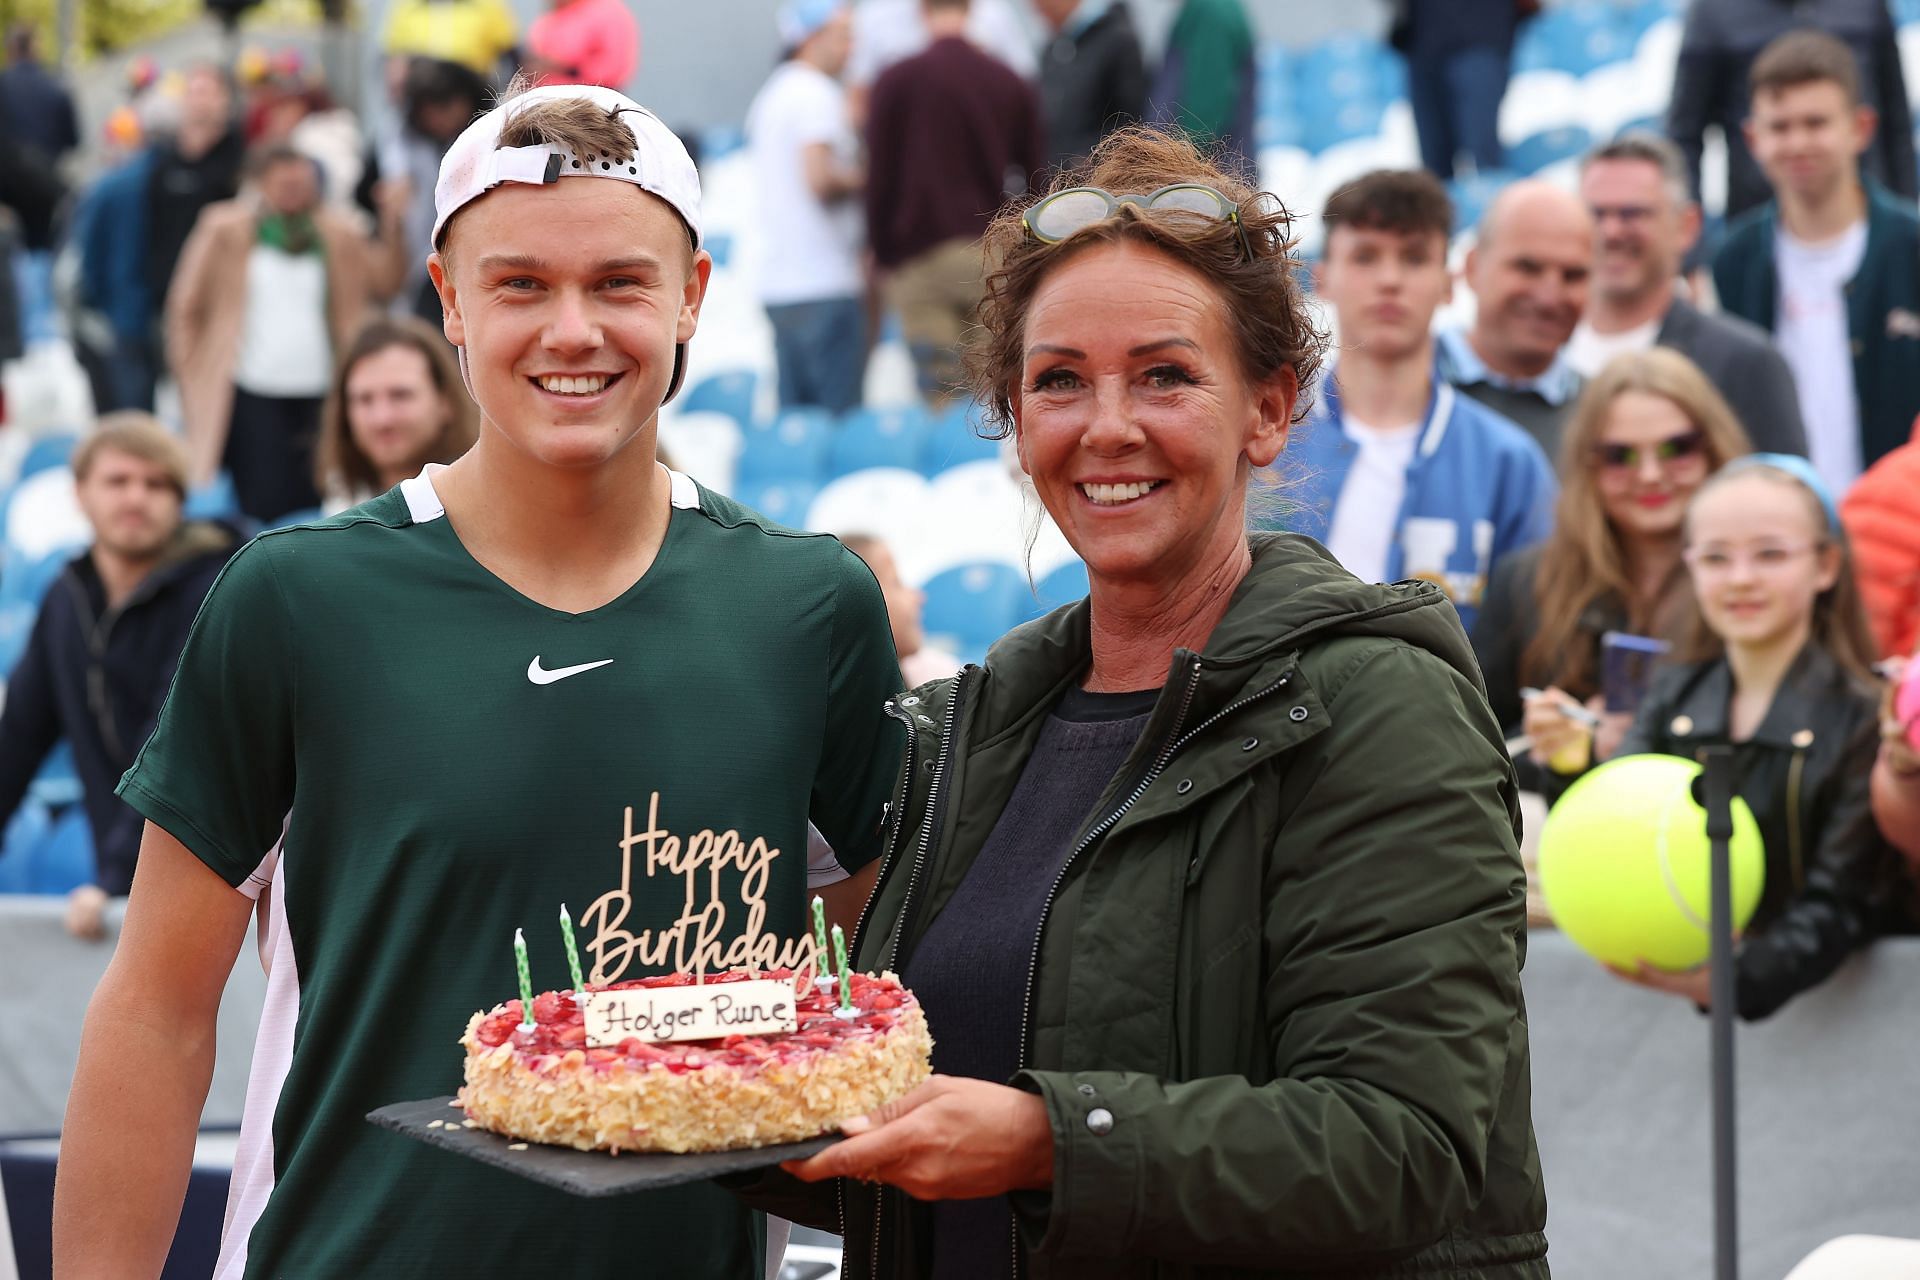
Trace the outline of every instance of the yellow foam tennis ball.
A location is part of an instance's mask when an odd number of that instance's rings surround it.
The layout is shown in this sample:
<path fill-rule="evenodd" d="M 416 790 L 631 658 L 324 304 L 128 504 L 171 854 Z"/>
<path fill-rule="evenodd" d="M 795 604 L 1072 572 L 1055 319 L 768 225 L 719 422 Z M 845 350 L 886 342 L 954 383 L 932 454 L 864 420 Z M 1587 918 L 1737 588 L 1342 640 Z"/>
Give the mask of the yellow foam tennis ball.
<path fill-rule="evenodd" d="M 1602 963 L 1632 970 L 1641 959 L 1661 969 L 1684 970 L 1705 962 L 1709 953 L 1710 850 L 1703 808 L 1693 799 L 1692 786 L 1702 770 L 1696 762 L 1671 756 L 1639 755 L 1606 762 L 1574 783 L 1550 811 L 1542 831 L 1538 861 L 1542 889 L 1555 923 L 1577 946 Z M 1737 931 L 1748 923 L 1761 897 L 1765 865 L 1763 844 L 1755 819 L 1744 801 L 1735 796 L 1730 851 L 1734 924 Z"/>

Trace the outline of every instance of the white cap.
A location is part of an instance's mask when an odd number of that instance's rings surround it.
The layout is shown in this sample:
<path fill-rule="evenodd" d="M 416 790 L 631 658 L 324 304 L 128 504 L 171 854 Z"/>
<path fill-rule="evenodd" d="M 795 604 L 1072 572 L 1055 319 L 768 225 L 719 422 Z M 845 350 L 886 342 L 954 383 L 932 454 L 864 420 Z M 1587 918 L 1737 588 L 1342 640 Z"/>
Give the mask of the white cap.
<path fill-rule="evenodd" d="M 543 185 L 567 176 L 609 178 L 633 184 L 666 202 L 684 221 L 699 245 L 699 175 L 683 143 L 653 113 L 614 89 L 586 85 L 556 85 L 535 89 L 513 98 L 476 119 L 459 135 L 442 160 L 435 189 L 435 219 L 431 243 L 438 249 L 445 226 L 456 212 L 499 184 L 510 182 Z M 569 98 L 586 99 L 616 114 L 629 126 L 635 141 L 634 155 L 622 161 L 610 156 L 575 156 L 569 148 L 547 145 L 503 149 L 498 142 L 504 125 L 511 118 L 540 103 Z"/>

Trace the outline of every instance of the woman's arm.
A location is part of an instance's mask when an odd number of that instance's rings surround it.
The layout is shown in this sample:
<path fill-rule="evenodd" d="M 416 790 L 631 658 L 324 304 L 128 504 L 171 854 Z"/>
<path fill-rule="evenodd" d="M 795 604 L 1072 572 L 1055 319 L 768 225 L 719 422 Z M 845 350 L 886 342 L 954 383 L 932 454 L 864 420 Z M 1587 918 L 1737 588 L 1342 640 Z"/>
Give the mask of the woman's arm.
<path fill-rule="evenodd" d="M 1747 940 L 1739 951 L 1736 982 L 1738 1013 L 1745 1019 L 1761 1019 L 1773 1013 L 1795 995 L 1824 981 L 1848 955 L 1869 941 L 1898 876 L 1897 866 L 1875 823 L 1871 802 L 1871 777 L 1878 748 L 1878 726 L 1872 714 L 1860 716 L 1829 781 L 1830 797 L 1822 807 L 1817 829 L 1803 832 L 1812 849 L 1804 885 L 1767 930 Z"/>
<path fill-rule="evenodd" d="M 1334 724 L 1299 750 L 1280 782 L 1290 816 L 1276 835 L 1264 939 L 1266 1024 L 1275 1078 L 1264 1085 L 1236 1075 L 1177 1082 L 1128 1071 L 1028 1072 L 1016 1079 L 1041 1094 L 1053 1124 L 1054 1160 L 1050 1201 L 1035 1219 L 1037 1252 L 1065 1257 L 1151 1256 L 1225 1265 L 1270 1267 L 1336 1257 L 1344 1263 L 1419 1249 L 1463 1221 L 1485 1192 L 1495 1118 L 1528 1078 L 1519 972 L 1524 940 L 1524 892 L 1511 773 L 1489 714 L 1469 679 L 1425 652 L 1399 646 L 1371 656 L 1325 701 Z"/>

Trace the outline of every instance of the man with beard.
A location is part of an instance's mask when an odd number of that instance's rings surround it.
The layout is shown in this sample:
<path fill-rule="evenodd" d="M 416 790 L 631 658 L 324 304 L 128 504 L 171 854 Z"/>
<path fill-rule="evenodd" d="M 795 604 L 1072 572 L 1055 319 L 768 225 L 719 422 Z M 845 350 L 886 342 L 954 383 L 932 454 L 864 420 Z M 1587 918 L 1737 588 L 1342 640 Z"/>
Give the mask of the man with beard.
<path fill-rule="evenodd" d="M 72 891 L 67 926 L 76 936 L 99 938 L 105 904 L 129 890 L 143 827 L 142 816 L 114 794 L 117 783 L 151 732 L 192 621 L 217 574 L 241 540 L 233 529 L 219 524 L 181 520 L 188 466 L 176 439 L 147 414 L 130 411 L 107 415 L 71 459 L 79 502 L 95 532 L 94 544 L 70 563 L 50 588 L 36 621 L 25 653 L 9 680 L 0 729 L 0 827 L 13 814 L 47 754 L 63 738 L 71 744 L 95 847 L 95 879 Z"/>
<path fill-rule="evenodd" d="M 1472 328 L 1439 334 L 1439 363 L 1442 376 L 1468 395 L 1522 426 L 1552 459 L 1557 457 L 1563 418 L 1577 395 L 1581 379 L 1565 361 L 1563 349 L 1585 308 L 1593 257 L 1593 221 L 1577 197 L 1545 181 L 1529 180 L 1510 185 L 1486 208 L 1463 274 L 1478 303 Z"/>
<path fill-rule="evenodd" d="M 1579 187 L 1596 227 L 1594 280 L 1589 307 L 1567 346 L 1567 362 L 1584 378 L 1594 377 L 1614 356 L 1659 345 L 1675 349 L 1693 361 L 1725 397 L 1757 450 L 1805 455 L 1806 443 L 1792 373 L 1763 330 L 1734 317 L 1703 312 L 1678 294 L 1677 281 L 1683 261 L 1700 236 L 1701 209 L 1688 196 L 1686 160 L 1675 144 L 1657 135 L 1638 132 L 1597 148 L 1583 162 Z"/>

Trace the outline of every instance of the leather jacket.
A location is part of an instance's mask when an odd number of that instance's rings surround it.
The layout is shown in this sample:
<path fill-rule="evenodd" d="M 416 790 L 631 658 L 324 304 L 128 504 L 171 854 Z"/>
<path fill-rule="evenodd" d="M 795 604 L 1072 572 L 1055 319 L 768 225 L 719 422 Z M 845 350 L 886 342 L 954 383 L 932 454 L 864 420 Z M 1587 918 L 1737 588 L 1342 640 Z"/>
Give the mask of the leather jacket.
<path fill-rule="evenodd" d="M 1796 994 L 1818 984 L 1887 925 L 1898 891 L 1902 868 L 1875 826 L 1870 804 L 1870 776 L 1878 745 L 1878 691 L 1847 671 L 1816 643 L 1809 643 L 1796 658 L 1757 731 L 1744 742 L 1731 742 L 1728 723 L 1733 690 L 1732 672 L 1724 659 L 1671 666 L 1658 674 L 1633 726 L 1616 755 L 1659 753 L 1700 760 L 1706 746 L 1732 745 L 1736 792 L 1752 810 L 1765 845 L 1765 886 L 1738 950 L 1737 1011 L 1744 1019 L 1766 1018 Z"/>

